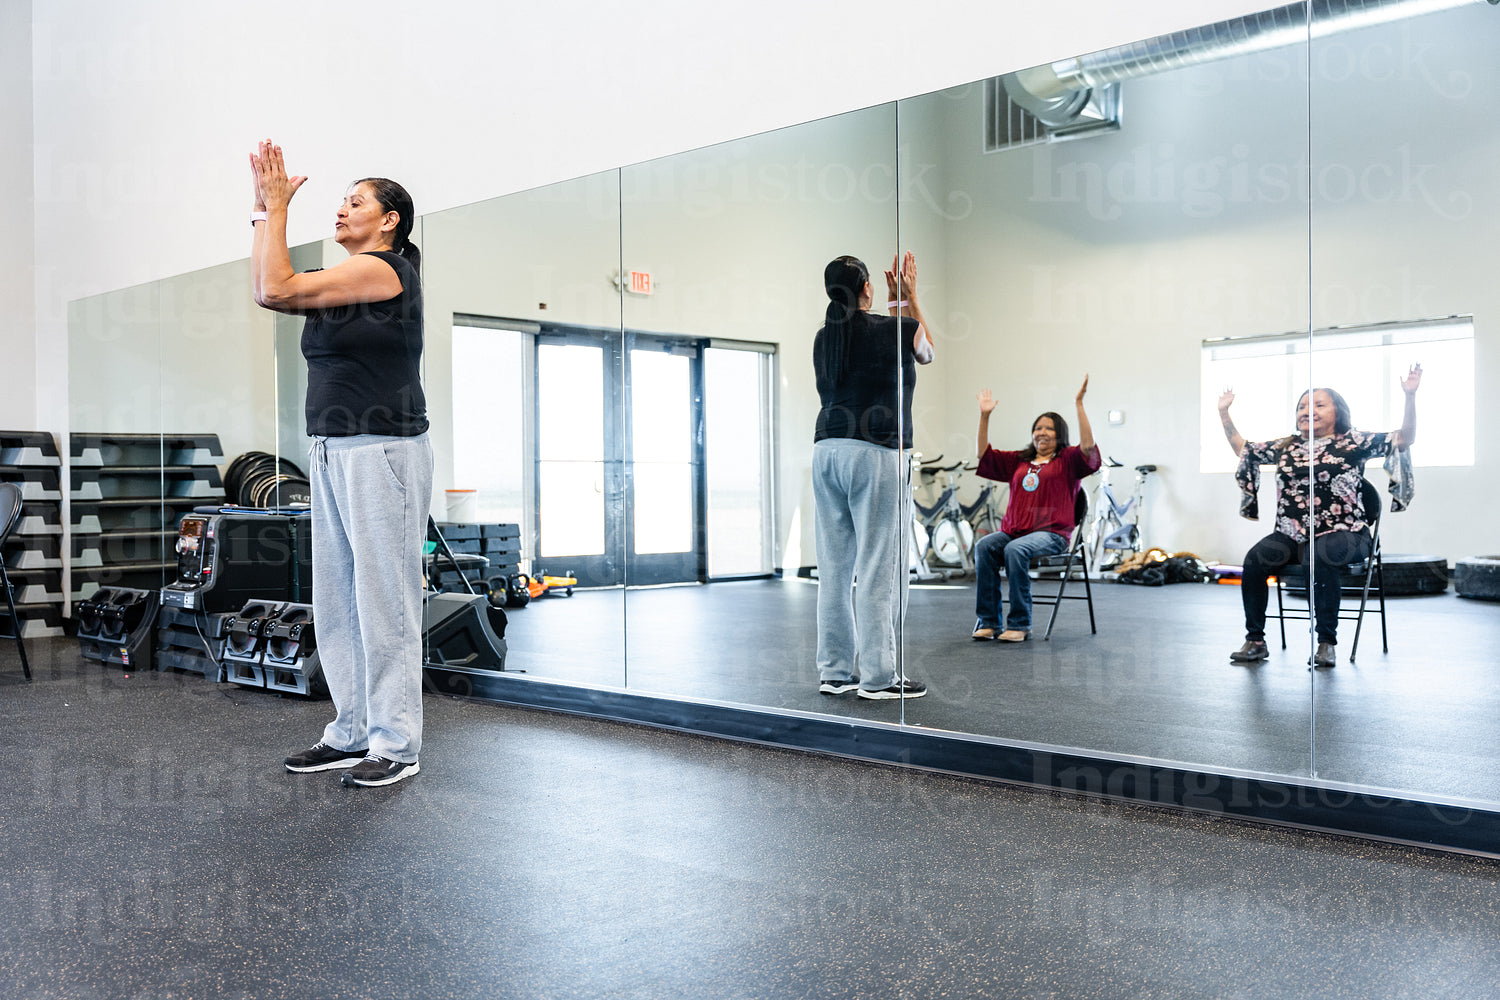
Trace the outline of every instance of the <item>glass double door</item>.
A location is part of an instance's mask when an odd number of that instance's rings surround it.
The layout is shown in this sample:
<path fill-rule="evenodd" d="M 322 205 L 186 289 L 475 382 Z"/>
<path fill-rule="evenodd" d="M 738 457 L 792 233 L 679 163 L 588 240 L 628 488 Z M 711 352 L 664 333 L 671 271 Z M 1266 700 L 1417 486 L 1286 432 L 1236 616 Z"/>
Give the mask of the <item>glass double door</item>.
<path fill-rule="evenodd" d="M 535 398 L 536 567 L 539 572 L 577 577 L 580 586 L 650 585 L 706 580 L 707 484 L 704 447 L 704 347 L 701 342 L 640 334 L 601 336 L 583 332 L 544 332 L 536 337 Z"/>

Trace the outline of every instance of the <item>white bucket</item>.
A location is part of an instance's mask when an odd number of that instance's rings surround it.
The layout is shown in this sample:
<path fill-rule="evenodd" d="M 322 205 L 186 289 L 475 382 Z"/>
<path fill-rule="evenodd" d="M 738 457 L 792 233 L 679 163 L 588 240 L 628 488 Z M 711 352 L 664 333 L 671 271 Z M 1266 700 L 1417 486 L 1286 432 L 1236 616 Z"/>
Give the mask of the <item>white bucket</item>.
<path fill-rule="evenodd" d="M 479 498 L 477 489 L 449 489 L 444 491 L 446 496 L 446 520 L 455 523 L 473 523 L 479 520 Z"/>

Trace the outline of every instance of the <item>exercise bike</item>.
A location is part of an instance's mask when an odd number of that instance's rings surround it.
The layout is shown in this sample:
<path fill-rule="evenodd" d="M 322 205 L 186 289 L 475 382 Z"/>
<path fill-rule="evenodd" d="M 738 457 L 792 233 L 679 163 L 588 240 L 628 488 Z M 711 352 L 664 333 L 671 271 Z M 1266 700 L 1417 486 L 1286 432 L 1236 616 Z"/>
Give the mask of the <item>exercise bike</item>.
<path fill-rule="evenodd" d="M 1093 565 L 1100 570 L 1107 570 L 1123 561 L 1126 553 L 1138 553 L 1144 549 L 1140 528 L 1143 517 L 1145 484 L 1148 475 L 1158 469 L 1154 464 L 1135 466 L 1135 481 L 1133 491 L 1121 502 L 1115 495 L 1109 484 L 1110 471 L 1125 466 L 1110 456 L 1101 468 L 1101 483 L 1094 500 L 1095 511 L 1086 538 L 1086 547 Z"/>
<path fill-rule="evenodd" d="M 1008 487 L 1008 484 L 992 481 L 987 481 L 972 504 L 960 504 L 962 514 L 972 528 L 975 543 L 985 535 L 999 530 L 1005 507 L 999 501 L 998 496 L 1001 488 Z M 977 471 L 978 465 L 964 465 L 964 471 Z"/>
<path fill-rule="evenodd" d="M 969 520 L 970 510 L 957 500 L 958 474 L 964 465 L 961 461 L 950 466 L 939 466 L 942 454 L 931 462 L 923 462 L 919 452 L 912 454 L 913 472 L 913 492 L 912 567 L 919 580 L 951 579 L 967 575 L 973 572 L 972 551 L 974 540 L 974 529 Z M 929 482 L 939 474 L 947 475 L 947 483 L 938 499 L 931 505 L 923 505 L 914 495 L 924 476 Z M 944 568 L 934 569 L 933 562 L 941 564 Z"/>

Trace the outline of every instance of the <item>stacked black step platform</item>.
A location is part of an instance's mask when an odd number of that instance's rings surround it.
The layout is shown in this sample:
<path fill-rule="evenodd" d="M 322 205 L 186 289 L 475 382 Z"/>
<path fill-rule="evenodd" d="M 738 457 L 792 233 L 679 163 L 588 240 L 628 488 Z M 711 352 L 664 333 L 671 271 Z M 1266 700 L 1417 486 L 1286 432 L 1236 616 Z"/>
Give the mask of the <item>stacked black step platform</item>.
<path fill-rule="evenodd" d="M 520 528 L 517 524 L 499 523 L 439 522 L 437 526 L 455 555 L 484 556 L 488 561 L 488 566 L 464 567 L 464 572 L 478 592 L 492 591 L 505 592 L 507 579 L 519 571 L 521 559 Z M 431 561 L 432 589 L 446 593 L 465 593 L 466 588 L 454 568 L 440 555 Z"/>
<path fill-rule="evenodd" d="M 60 635 L 63 631 L 62 538 L 60 455 L 52 435 L 45 432 L 0 430 L 0 482 L 13 482 L 22 489 L 22 512 L 19 524 L 0 552 L 14 591 L 22 637 Z M 8 621 L 0 627 L 0 634 L 11 626 Z"/>
<path fill-rule="evenodd" d="M 71 476 L 71 556 L 73 599 L 79 601 L 104 586 L 159 589 L 173 578 L 176 562 L 173 545 L 179 518 L 199 505 L 223 503 L 225 498 L 216 459 L 223 453 L 216 434 L 95 433 L 79 432 L 70 435 Z"/>

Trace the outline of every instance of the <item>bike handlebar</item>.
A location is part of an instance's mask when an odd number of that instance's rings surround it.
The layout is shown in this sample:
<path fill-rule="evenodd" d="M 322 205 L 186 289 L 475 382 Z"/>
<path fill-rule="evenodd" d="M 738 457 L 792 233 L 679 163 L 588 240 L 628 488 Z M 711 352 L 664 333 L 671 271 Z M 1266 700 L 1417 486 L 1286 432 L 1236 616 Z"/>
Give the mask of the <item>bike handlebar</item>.
<path fill-rule="evenodd" d="M 1134 466 L 1135 471 L 1143 475 L 1157 471 L 1157 466 L 1152 464 Z M 1105 465 L 1109 468 L 1123 468 L 1124 464 L 1115 459 L 1113 456 L 1108 456 Z"/>

